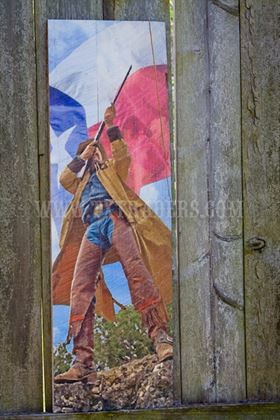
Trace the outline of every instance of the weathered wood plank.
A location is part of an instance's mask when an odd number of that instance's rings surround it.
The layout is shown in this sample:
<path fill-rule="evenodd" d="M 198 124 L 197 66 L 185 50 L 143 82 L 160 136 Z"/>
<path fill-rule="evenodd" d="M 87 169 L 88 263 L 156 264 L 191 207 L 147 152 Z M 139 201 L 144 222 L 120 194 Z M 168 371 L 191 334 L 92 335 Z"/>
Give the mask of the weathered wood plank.
<path fill-rule="evenodd" d="M 6 0 L 0 3 L 0 37 L 1 107 L 0 111 L 1 125 L 0 129 L 1 145 L 1 237 L 0 326 L 0 346 L 1 360 L 0 389 L 0 412 L 30 412 L 41 411 L 43 407 L 42 380 L 41 317 L 40 311 L 41 285 L 40 223 L 36 208 L 36 204 L 39 198 L 38 164 L 37 123 L 35 44 L 33 34 L 33 17 L 32 2 L 23 0 L 12 1 Z"/>
<path fill-rule="evenodd" d="M 103 11 L 103 0 L 45 0 L 40 2 L 45 3 L 47 12 L 47 18 L 50 19 L 98 19 L 102 19 Z"/>
<path fill-rule="evenodd" d="M 242 190 L 241 157 L 240 97 L 240 53 L 239 30 L 239 17 L 230 10 L 238 10 L 238 0 L 232 0 L 225 3 L 232 9 L 228 10 L 222 7 L 225 2 L 208 1 L 208 35 L 210 66 L 210 166 L 209 197 L 211 204 L 211 216 L 210 220 L 211 238 L 211 273 L 214 295 L 213 293 L 212 307 L 215 371 L 215 388 L 217 401 L 238 401 L 246 399 L 246 385 L 244 331 L 243 274 Z"/>
<path fill-rule="evenodd" d="M 102 19 L 103 13 L 102 0 L 73 1 L 57 0 L 41 0 L 35 2 L 35 23 L 36 45 L 37 81 L 38 115 L 39 153 L 40 189 L 41 221 L 41 239 L 42 261 L 42 298 L 43 328 L 45 399 L 47 410 L 51 410 L 52 406 L 52 334 L 51 311 L 51 286 L 50 281 L 51 259 L 50 216 L 47 210 L 50 198 L 49 157 L 49 124 L 48 101 L 48 76 L 47 53 L 47 19 Z"/>
<path fill-rule="evenodd" d="M 175 38 L 176 69 L 175 86 L 176 111 L 177 163 L 178 178 L 177 183 L 178 207 L 178 254 L 179 262 L 178 273 L 180 285 L 180 306 L 182 393 L 182 403 L 215 401 L 213 350 L 211 315 L 210 242 L 208 196 L 209 138 L 209 65 L 207 35 L 207 2 L 203 0 L 190 0 L 186 2 L 182 0 L 175 3 Z"/>
<path fill-rule="evenodd" d="M 168 64 L 169 80 L 169 118 L 171 137 L 171 176 L 172 182 L 171 186 L 172 196 L 172 238 L 173 260 L 172 268 L 173 290 L 173 338 L 174 342 L 173 373 L 173 397 L 174 405 L 180 405 L 182 400 L 181 356 L 180 319 L 180 307 L 179 303 L 180 295 L 178 268 L 178 247 L 177 200 L 177 167 L 176 152 L 177 148 L 175 132 L 175 126 L 174 122 L 175 118 L 175 94 L 174 83 L 175 71 L 174 48 L 174 31 L 175 27 L 174 6 L 174 0 L 170 1 L 170 21 L 167 27 Z"/>
<path fill-rule="evenodd" d="M 279 199 L 280 187 L 280 161 L 279 157 L 280 143 L 279 105 L 280 49 L 279 27 L 280 1 L 250 0 L 241 0 L 241 64 L 242 86 L 242 127 L 244 194 L 245 264 L 245 299 L 248 399 L 265 400 L 279 399 L 280 391 L 280 282 L 280 216 L 280 203 Z"/>
<path fill-rule="evenodd" d="M 172 144 L 171 148 L 172 166 L 172 199 L 176 201 L 176 189 L 173 187 L 176 179 L 176 170 L 174 146 L 173 125 L 172 87 L 172 83 L 171 79 L 174 72 L 171 62 L 171 38 L 169 0 L 155 0 L 151 2 L 150 0 L 141 0 L 141 2 L 134 0 L 127 1 L 113 0 L 104 0 L 104 19 L 113 20 L 129 20 L 152 21 L 162 21 L 166 23 L 167 46 L 167 52 L 169 79 L 169 105 L 170 125 Z M 180 352 L 180 332 L 179 297 L 178 279 L 177 266 L 177 234 L 176 211 L 175 206 L 173 206 L 172 222 L 173 232 L 173 296 L 173 328 L 174 334 L 174 376 L 173 380 L 174 396 L 175 402 L 181 402 L 181 375 Z"/>
<path fill-rule="evenodd" d="M 119 420 L 129 420 L 133 418 L 135 420 L 149 419 L 156 420 L 174 420 L 195 419 L 199 418 L 208 420 L 225 419 L 254 420 L 257 418 L 271 420 L 278 418 L 280 413 L 280 405 L 276 403 L 258 403 L 256 404 L 244 404 L 214 405 L 210 406 L 204 405 L 200 405 L 178 408 L 144 410 L 122 411 L 91 413 L 46 414 L 30 415 L 24 415 L 8 416 L 0 417 L 6 420 L 57 420 L 61 419 L 76 420 L 103 420 L 115 418 Z"/>
<path fill-rule="evenodd" d="M 141 2 L 134 0 L 125 1 L 123 0 L 104 0 L 104 20 L 137 20 L 141 21 L 146 20 L 165 21 L 169 26 L 169 0 L 153 0 L 152 2 L 149 0 L 141 0 Z"/>

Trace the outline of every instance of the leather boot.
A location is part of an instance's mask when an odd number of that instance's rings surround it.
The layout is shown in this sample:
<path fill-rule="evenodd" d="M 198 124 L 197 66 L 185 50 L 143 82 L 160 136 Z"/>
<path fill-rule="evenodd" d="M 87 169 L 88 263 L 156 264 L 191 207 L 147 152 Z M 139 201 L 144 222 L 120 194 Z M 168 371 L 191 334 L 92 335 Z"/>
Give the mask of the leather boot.
<path fill-rule="evenodd" d="M 95 370 L 96 369 L 92 367 L 90 368 L 85 366 L 79 362 L 75 362 L 71 368 L 70 366 L 70 369 L 64 373 L 55 376 L 54 381 L 56 383 L 71 383 L 80 381 L 85 382 L 89 384 L 94 384 L 96 380 L 97 376 L 97 374 Z"/>
<path fill-rule="evenodd" d="M 158 357 L 159 362 L 174 358 L 173 357 L 173 340 L 167 333 L 167 332 L 162 329 L 157 329 L 152 335 L 151 337 L 153 342 L 154 349 Z"/>
<path fill-rule="evenodd" d="M 152 306 L 148 307 L 143 311 L 141 313 L 143 325 L 148 329 L 148 334 L 152 341 L 154 349 L 158 357 L 159 362 L 169 359 L 173 358 L 173 340 L 167 333 L 167 322 L 168 318 L 165 306 L 161 298 Z"/>
<path fill-rule="evenodd" d="M 81 325 L 80 331 L 77 332 L 75 327 L 74 330 L 73 343 L 74 341 L 73 352 L 76 357 L 74 363 L 67 372 L 55 376 L 54 381 L 55 383 L 76 382 L 80 381 L 85 382 L 91 384 L 95 383 L 97 376 L 93 360 L 93 328 L 94 306 L 94 301 L 92 301 L 89 307 L 85 317 Z"/>

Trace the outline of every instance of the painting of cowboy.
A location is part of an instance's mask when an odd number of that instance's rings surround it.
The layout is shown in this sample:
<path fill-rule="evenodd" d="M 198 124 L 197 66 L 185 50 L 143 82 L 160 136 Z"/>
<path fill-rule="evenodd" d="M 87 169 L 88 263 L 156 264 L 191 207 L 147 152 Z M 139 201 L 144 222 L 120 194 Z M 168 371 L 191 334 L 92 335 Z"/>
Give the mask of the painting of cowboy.
<path fill-rule="evenodd" d="M 94 361 L 94 317 L 96 313 L 111 321 L 115 320 L 114 301 L 105 281 L 102 269 L 102 265 L 120 261 L 127 280 L 133 306 L 140 316 L 159 361 L 163 361 L 173 357 L 172 339 L 167 332 L 167 317 L 166 304 L 172 302 L 171 262 L 172 258 L 171 239 L 171 232 L 161 220 L 148 206 L 127 184 L 131 157 L 125 140 L 119 127 L 115 125 L 116 111 L 115 106 L 111 104 L 106 110 L 104 116 L 107 137 L 110 143 L 112 157 L 108 159 L 102 144 L 91 139 L 85 141 L 80 144 L 76 155 L 61 172 L 59 180 L 64 189 L 71 193 L 73 197 L 66 211 L 63 221 L 60 238 L 60 251 L 53 265 L 52 280 L 54 301 L 62 304 L 70 303 L 70 311 L 68 341 L 73 340 L 74 363 L 67 371 L 54 377 L 56 383 L 83 381 L 94 383 L 96 376 Z"/>

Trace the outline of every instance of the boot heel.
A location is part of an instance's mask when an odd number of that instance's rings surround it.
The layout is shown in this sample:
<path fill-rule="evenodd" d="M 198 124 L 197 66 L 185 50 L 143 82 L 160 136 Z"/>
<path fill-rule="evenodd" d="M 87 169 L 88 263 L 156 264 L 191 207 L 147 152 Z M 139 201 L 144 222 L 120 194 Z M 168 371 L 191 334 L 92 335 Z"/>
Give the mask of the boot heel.
<path fill-rule="evenodd" d="M 85 380 L 87 384 L 95 384 L 97 378 L 97 374 L 98 373 L 94 372 L 90 374 L 85 378 Z"/>

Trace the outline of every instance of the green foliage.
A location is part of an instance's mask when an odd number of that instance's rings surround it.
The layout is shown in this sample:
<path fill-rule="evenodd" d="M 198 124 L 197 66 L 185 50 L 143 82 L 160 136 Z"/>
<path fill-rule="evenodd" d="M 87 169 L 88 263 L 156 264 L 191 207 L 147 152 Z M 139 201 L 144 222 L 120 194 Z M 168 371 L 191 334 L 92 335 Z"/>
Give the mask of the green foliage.
<path fill-rule="evenodd" d="M 95 325 L 95 345 L 94 356 L 96 365 L 99 370 L 102 370 L 121 365 L 133 359 L 141 358 L 148 354 L 152 353 L 152 344 L 145 330 L 142 326 L 139 314 L 134 310 L 132 306 L 128 306 L 119 312 L 116 317 L 116 322 L 109 322 L 101 318 L 97 317 Z"/>
<path fill-rule="evenodd" d="M 53 357 L 54 363 L 54 375 L 58 374 L 63 373 L 68 370 L 72 362 L 73 358 L 72 354 L 67 351 L 66 345 L 65 343 L 61 343 L 55 348 L 54 353 L 54 359 Z"/>
<path fill-rule="evenodd" d="M 96 316 L 94 331 L 94 360 L 98 370 L 104 370 L 121 365 L 134 359 L 138 359 L 153 353 L 152 343 L 148 336 L 146 331 L 141 322 L 139 314 L 130 305 L 116 314 L 116 322 L 110 322 Z M 65 372 L 70 366 L 74 357 L 68 352 L 65 344 L 61 343 L 56 348 L 54 352 L 54 370 L 55 374 Z M 172 335 L 172 307 L 170 304 L 168 308 L 169 319 L 169 334 Z"/>

